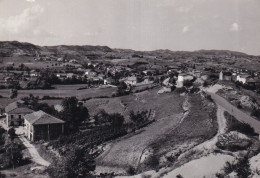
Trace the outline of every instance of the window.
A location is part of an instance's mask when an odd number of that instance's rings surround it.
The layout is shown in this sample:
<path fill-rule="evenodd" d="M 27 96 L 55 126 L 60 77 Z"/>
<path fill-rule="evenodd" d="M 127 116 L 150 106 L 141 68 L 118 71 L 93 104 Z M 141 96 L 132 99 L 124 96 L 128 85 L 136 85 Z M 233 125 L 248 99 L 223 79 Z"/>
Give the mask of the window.
<path fill-rule="evenodd" d="M 21 119 L 21 115 L 19 115 L 19 119 Z"/>
<path fill-rule="evenodd" d="M 13 117 L 15 116 L 11 115 L 11 119 L 15 118 Z"/>

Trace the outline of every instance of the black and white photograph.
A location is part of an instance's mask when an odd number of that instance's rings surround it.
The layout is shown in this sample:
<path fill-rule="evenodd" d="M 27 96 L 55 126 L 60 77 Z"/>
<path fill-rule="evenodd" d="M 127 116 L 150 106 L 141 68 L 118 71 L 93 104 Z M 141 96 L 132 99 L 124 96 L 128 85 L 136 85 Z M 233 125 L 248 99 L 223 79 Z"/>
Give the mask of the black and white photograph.
<path fill-rule="evenodd" d="M 260 9 L 260 0 L 0 0 L 0 178 L 225 178 L 260 178 Z"/>

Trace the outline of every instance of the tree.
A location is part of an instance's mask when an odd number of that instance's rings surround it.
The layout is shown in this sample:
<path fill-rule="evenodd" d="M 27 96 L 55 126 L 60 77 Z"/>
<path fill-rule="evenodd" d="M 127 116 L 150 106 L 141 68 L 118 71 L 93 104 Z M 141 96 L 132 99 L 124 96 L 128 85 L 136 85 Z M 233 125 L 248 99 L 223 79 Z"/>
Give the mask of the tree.
<path fill-rule="evenodd" d="M 111 126 L 116 129 L 120 128 L 123 124 L 124 122 L 124 118 L 121 114 L 117 113 L 114 113 L 110 115 L 109 118 L 111 119 L 109 119 L 111 123 Z"/>
<path fill-rule="evenodd" d="M 73 130 L 77 130 L 80 125 L 83 121 L 86 121 L 89 117 L 88 109 L 82 105 L 84 104 L 80 102 L 77 101 L 79 100 L 75 97 L 68 97 L 64 99 L 63 98 L 62 104 L 63 108 L 64 108 L 60 114 L 60 116 L 65 122 L 66 120 L 66 124 L 73 132 Z"/>
<path fill-rule="evenodd" d="M 95 170 L 95 163 L 93 155 L 90 154 L 89 151 L 84 149 L 77 146 L 72 146 L 67 154 L 59 160 L 55 160 L 50 166 L 47 170 L 51 177 L 63 178 L 78 177 L 91 177 L 90 172 Z"/>
<path fill-rule="evenodd" d="M 142 112 L 138 111 L 137 113 L 134 113 L 134 111 L 130 111 L 129 117 L 132 122 L 136 125 L 143 123 L 148 120 L 147 115 L 148 111 L 140 111 Z"/>
<path fill-rule="evenodd" d="M 15 129 L 14 128 L 10 128 L 8 131 L 8 134 L 10 137 L 12 141 L 15 137 L 17 135 L 15 133 Z"/>
<path fill-rule="evenodd" d="M 98 125 L 102 124 L 109 123 L 109 115 L 106 111 L 102 109 L 103 110 L 101 110 L 96 114 L 94 116 L 95 124 Z"/>
<path fill-rule="evenodd" d="M 237 164 L 236 163 L 236 167 L 237 167 L 235 172 L 236 172 L 238 177 L 241 178 L 245 178 L 250 176 L 251 174 L 250 165 L 248 157 L 247 156 L 239 160 Z"/>
<path fill-rule="evenodd" d="M 10 97 L 11 99 L 16 98 L 18 94 L 17 89 L 11 89 L 10 92 Z"/>

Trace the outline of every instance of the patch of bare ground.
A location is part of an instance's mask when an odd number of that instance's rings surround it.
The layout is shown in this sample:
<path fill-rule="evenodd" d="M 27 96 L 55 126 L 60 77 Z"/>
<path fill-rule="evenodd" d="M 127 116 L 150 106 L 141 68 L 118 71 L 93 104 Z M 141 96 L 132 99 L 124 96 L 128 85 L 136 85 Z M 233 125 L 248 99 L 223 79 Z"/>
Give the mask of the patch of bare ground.
<path fill-rule="evenodd" d="M 189 104 L 190 102 L 189 114 L 185 118 L 180 124 L 179 126 L 170 130 L 162 137 L 153 142 L 150 146 L 153 151 L 153 160 L 148 159 L 140 166 L 138 171 L 142 172 L 153 169 L 157 169 L 161 167 L 170 166 L 178 166 L 185 163 L 189 161 L 189 157 L 185 159 L 178 160 L 178 157 L 183 153 L 195 146 L 203 142 L 212 138 L 217 132 L 218 126 L 216 116 L 216 108 L 215 104 L 204 98 L 200 95 L 193 94 L 189 96 Z"/>

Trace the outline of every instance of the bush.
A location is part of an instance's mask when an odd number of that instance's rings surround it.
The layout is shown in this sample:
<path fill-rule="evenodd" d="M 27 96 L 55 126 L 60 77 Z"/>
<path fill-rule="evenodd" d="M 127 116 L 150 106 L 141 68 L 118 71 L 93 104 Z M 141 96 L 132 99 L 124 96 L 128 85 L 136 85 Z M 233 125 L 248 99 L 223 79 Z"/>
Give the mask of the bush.
<path fill-rule="evenodd" d="M 136 173 L 136 171 L 134 167 L 130 166 L 127 170 L 127 174 L 131 175 L 135 175 Z"/>
<path fill-rule="evenodd" d="M 254 108 L 251 113 L 251 117 L 252 116 L 259 118 L 260 118 L 260 109 L 258 109 Z"/>
<path fill-rule="evenodd" d="M 15 137 L 17 135 L 15 133 L 15 129 L 14 128 L 10 128 L 8 131 L 8 134 L 10 137 L 12 141 Z"/>
<path fill-rule="evenodd" d="M 233 124 L 231 125 L 230 130 L 232 131 L 236 131 L 240 132 L 244 134 L 253 136 L 256 135 L 255 130 L 254 132 L 254 128 L 252 128 L 249 124 L 245 123 L 237 122 L 239 123 Z"/>
<path fill-rule="evenodd" d="M 159 165 L 159 159 L 154 155 L 153 155 L 149 157 L 146 163 L 147 166 L 151 168 L 157 168 Z"/>

